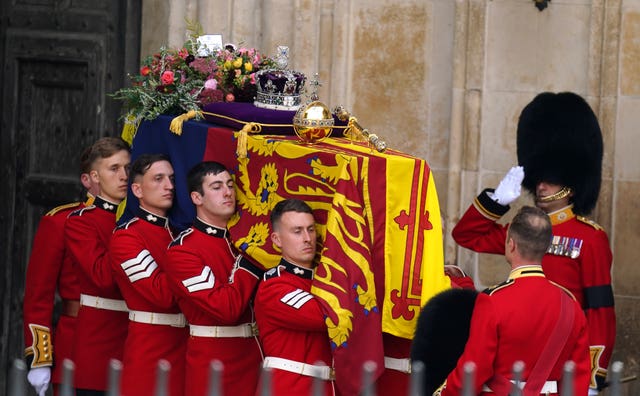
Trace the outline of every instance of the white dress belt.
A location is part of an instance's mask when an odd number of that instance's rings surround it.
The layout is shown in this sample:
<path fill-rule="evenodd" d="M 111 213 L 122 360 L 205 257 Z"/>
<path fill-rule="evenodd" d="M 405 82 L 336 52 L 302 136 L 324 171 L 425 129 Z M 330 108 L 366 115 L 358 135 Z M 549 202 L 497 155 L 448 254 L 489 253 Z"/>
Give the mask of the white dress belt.
<path fill-rule="evenodd" d="M 95 308 L 99 309 L 110 310 L 115 311 L 128 312 L 129 310 L 124 300 L 119 300 L 82 294 L 80 296 L 80 303 L 81 305 Z"/>
<path fill-rule="evenodd" d="M 222 338 L 248 338 L 257 336 L 257 327 L 254 321 L 251 323 L 247 323 L 236 326 L 206 326 L 189 324 L 190 332 L 191 336 L 201 337 Z"/>
<path fill-rule="evenodd" d="M 335 380 L 335 375 L 334 370 L 331 366 L 314 365 L 282 358 L 274 357 L 264 357 L 263 367 L 279 369 L 307 376 L 318 378 L 325 380 Z"/>
<path fill-rule="evenodd" d="M 409 358 L 396 358 L 385 356 L 384 359 L 384 365 L 386 369 L 390 369 L 398 371 L 409 374 L 411 373 L 411 362 Z"/>
<path fill-rule="evenodd" d="M 169 313 L 160 313 L 131 310 L 129 313 L 129 320 L 136 322 L 157 325 L 166 325 L 174 327 L 186 327 L 186 319 L 182 313 L 177 313 L 173 314 Z"/>
<path fill-rule="evenodd" d="M 540 391 L 540 394 L 543 394 L 558 393 L 558 390 L 557 381 L 546 381 Z M 483 387 L 482 391 L 485 392 L 494 392 L 485 384 Z M 523 389 L 526 383 L 527 382 L 520 382 L 520 389 Z M 511 380 L 512 383 L 515 383 L 515 381 Z"/>

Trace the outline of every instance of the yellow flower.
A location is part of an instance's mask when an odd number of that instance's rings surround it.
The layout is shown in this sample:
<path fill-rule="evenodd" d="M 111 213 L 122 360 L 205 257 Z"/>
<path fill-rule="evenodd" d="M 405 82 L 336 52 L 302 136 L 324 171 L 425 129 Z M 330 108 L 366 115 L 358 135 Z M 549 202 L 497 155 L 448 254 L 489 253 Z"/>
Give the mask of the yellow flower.
<path fill-rule="evenodd" d="M 231 61 L 228 60 L 224 62 L 224 69 L 226 70 L 230 70 L 232 68 L 232 64 Z"/>
<path fill-rule="evenodd" d="M 238 57 L 233 63 L 234 68 L 238 69 L 239 68 L 241 67 L 243 63 L 243 59 L 240 57 Z"/>
<path fill-rule="evenodd" d="M 244 64 L 244 68 L 246 72 L 251 72 L 252 70 L 252 63 L 250 62 L 245 62 Z"/>

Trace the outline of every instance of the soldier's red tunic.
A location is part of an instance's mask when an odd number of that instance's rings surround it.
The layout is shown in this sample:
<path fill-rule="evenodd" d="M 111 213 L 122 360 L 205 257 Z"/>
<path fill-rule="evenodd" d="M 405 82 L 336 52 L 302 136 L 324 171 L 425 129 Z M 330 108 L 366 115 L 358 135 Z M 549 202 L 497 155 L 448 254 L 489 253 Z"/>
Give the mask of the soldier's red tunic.
<path fill-rule="evenodd" d="M 278 266 L 265 273 L 263 282 L 259 285 L 255 300 L 256 320 L 266 362 L 270 357 L 281 358 L 307 365 L 313 365 L 319 362 L 326 366 L 332 366 L 332 356 L 325 318 L 320 302 L 310 293 L 314 270 L 297 266 L 282 259 Z M 272 381 L 274 395 L 308 395 L 312 387 L 313 377 L 280 369 L 274 367 Z M 325 395 L 335 395 L 333 380 L 325 380 Z M 358 370 L 354 375 L 360 375 L 361 369 Z"/>
<path fill-rule="evenodd" d="M 168 279 L 164 271 L 167 249 L 173 238 L 170 231 L 167 218 L 156 215 L 141 209 L 139 215 L 116 229 L 110 243 L 111 262 L 115 279 L 130 310 L 129 316 L 128 333 L 124 345 L 123 368 L 121 383 L 121 396 L 142 396 L 155 394 L 157 365 L 160 359 L 166 359 L 171 365 L 167 394 L 171 396 L 179 396 L 184 394 L 184 357 L 186 349 L 187 335 L 186 323 L 173 294 L 170 289 Z"/>
<path fill-rule="evenodd" d="M 607 235 L 598 225 L 573 213 L 570 206 L 559 211 L 549 214 L 552 224 L 553 240 L 548 253 L 543 257 L 542 264 L 546 277 L 571 291 L 585 311 L 589 330 L 589 343 L 592 355 L 593 369 L 592 387 L 603 384 L 615 341 L 616 323 L 613 294 L 611 286 L 611 272 L 612 256 Z M 507 227 L 495 222 L 510 209 L 493 201 L 487 194 L 489 190 L 485 190 L 475 200 L 452 231 L 452 235 L 455 241 L 462 246 L 477 252 L 503 254 Z"/>
<path fill-rule="evenodd" d="M 65 223 L 66 246 L 73 257 L 81 295 L 81 304 L 77 321 L 76 338 L 74 342 L 75 387 L 79 389 L 106 390 L 109 359 L 122 360 L 123 345 L 127 330 L 127 317 L 126 306 L 114 281 L 109 260 L 108 248 L 115 224 L 115 216 L 117 204 L 109 202 L 98 196 L 91 206 L 72 212 Z"/>
<path fill-rule="evenodd" d="M 409 391 L 410 377 L 410 357 L 412 340 L 398 337 L 387 333 L 383 333 L 383 343 L 385 358 L 385 370 L 376 382 L 376 393 L 379 395 L 389 395 L 394 394 L 403 395 L 407 395 Z M 475 289 L 474 281 L 467 275 L 460 277 L 450 278 L 451 288 L 462 288 Z"/>
<path fill-rule="evenodd" d="M 193 227 L 186 230 L 178 236 L 168 251 L 166 269 L 182 310 L 190 326 L 210 333 L 190 336 L 187 343 L 185 385 L 185 395 L 206 396 L 209 384 L 210 362 L 214 359 L 220 360 L 224 366 L 222 381 L 222 390 L 225 395 L 253 395 L 257 386 L 262 358 L 258 340 L 251 330 L 255 326 L 250 303 L 259 279 L 254 275 L 242 269 L 234 269 L 235 258 L 228 240 L 228 231 L 205 223 L 196 218 Z M 241 332 L 244 328 L 248 334 L 227 334 L 223 337 L 216 336 L 228 331 Z"/>
<path fill-rule="evenodd" d="M 442 396 L 460 396 L 462 388 L 462 381 L 464 377 L 463 367 L 466 362 L 474 362 L 476 366 L 474 395 L 494 395 L 499 394 L 482 390 L 495 374 L 511 380 L 514 361 L 522 360 L 525 364 L 522 380 L 526 382 L 551 334 L 557 330 L 555 327 L 561 312 L 560 298 L 566 298 L 570 309 L 567 315 L 574 315 L 567 340 L 560 346 L 561 350 L 546 380 L 556 381 L 558 391 L 563 388 L 561 381 L 565 362 L 571 360 L 576 362 L 573 387 L 575 395 L 586 395 L 588 391 L 590 372 L 589 354 L 587 336 L 586 319 L 580 306 L 567 291 L 547 280 L 540 266 L 536 265 L 521 266 L 512 271 L 507 281 L 478 295 L 471 320 L 469 339 L 454 371 L 447 377 L 446 387 L 442 392 Z"/>
<path fill-rule="evenodd" d="M 55 207 L 41 218 L 37 231 L 34 237 L 30 258 L 26 272 L 25 289 L 23 305 L 23 322 L 25 346 L 27 350 L 33 346 L 33 333 L 30 327 L 41 326 L 51 330 L 56 291 L 63 302 L 63 308 L 52 336 L 53 348 L 53 362 L 52 383 L 57 384 L 62 383 L 62 361 L 67 358 L 73 360 L 72 352 L 76 326 L 76 320 L 80 294 L 77 280 L 71 257 L 65 246 L 64 233 L 64 225 L 67 218 L 70 213 L 85 206 L 83 201 Z"/>

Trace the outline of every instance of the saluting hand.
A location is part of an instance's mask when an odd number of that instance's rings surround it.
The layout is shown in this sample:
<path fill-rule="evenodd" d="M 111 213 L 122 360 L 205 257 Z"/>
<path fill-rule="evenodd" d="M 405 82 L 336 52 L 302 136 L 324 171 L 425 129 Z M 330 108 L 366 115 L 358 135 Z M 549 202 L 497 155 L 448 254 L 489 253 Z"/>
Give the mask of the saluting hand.
<path fill-rule="evenodd" d="M 502 205 L 508 205 L 517 199 L 521 193 L 521 185 L 524 178 L 524 171 L 522 166 L 516 166 L 511 168 L 501 181 L 492 196 L 493 200 Z"/>

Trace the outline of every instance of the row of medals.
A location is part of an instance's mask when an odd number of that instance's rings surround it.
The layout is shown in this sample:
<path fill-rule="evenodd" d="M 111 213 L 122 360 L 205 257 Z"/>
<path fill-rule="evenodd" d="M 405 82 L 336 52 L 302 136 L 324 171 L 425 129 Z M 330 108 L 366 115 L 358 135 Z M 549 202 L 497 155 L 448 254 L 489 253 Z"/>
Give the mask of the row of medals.
<path fill-rule="evenodd" d="M 582 239 L 567 237 L 553 236 L 552 242 L 547 251 L 548 255 L 549 254 L 571 257 L 573 259 L 579 257 L 581 248 L 583 243 Z"/>

